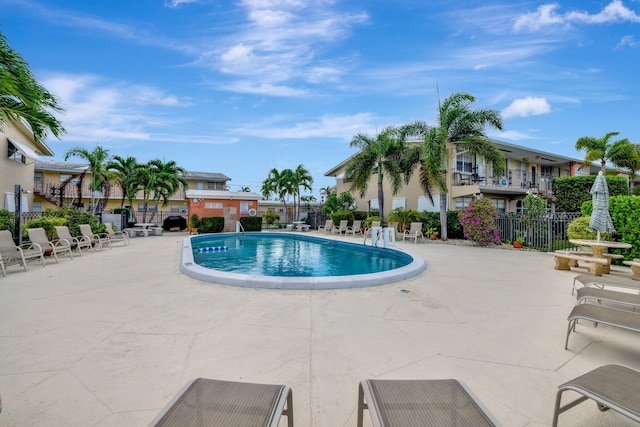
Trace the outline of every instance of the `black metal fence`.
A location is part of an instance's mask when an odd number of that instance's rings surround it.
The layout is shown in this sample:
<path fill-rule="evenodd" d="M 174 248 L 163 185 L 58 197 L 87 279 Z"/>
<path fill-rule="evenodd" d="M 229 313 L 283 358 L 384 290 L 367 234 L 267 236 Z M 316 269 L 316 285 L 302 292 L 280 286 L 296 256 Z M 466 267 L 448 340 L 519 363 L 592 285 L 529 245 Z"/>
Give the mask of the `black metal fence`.
<path fill-rule="evenodd" d="M 507 213 L 509 214 L 498 214 L 497 227 L 501 230 L 500 235 L 503 241 L 508 240 L 515 241 L 518 236 L 523 236 L 525 240 L 525 245 L 531 248 L 543 251 L 551 251 L 561 249 L 565 249 L 571 246 L 568 240 L 567 229 L 571 221 L 581 216 L 581 213 L 561 213 L 547 214 L 539 218 L 528 218 L 522 214 Z"/>

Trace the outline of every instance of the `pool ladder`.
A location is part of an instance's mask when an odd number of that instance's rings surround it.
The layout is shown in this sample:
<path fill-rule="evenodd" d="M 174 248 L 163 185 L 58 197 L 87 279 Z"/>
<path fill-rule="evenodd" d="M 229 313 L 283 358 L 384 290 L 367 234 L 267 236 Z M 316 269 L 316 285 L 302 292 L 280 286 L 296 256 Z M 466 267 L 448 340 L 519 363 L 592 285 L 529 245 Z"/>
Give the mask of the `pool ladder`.
<path fill-rule="evenodd" d="M 236 221 L 236 233 L 238 233 L 242 232 L 243 235 L 245 232 L 244 228 L 240 222 L 241 221 Z"/>

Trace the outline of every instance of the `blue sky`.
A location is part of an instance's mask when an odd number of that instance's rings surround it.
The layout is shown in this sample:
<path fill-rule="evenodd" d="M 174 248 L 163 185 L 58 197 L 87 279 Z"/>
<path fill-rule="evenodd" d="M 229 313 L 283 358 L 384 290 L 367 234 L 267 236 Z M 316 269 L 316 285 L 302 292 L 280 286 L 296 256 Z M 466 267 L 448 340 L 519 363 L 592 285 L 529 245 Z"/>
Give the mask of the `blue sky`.
<path fill-rule="evenodd" d="M 421 119 L 433 125 L 439 98 L 461 90 L 477 96 L 476 106 L 502 111 L 505 132 L 489 131 L 492 138 L 581 159 L 573 147 L 580 136 L 602 136 L 612 130 L 638 144 L 639 89 L 637 73 L 640 56 L 640 3 L 636 0 L 570 1 L 504 1 L 342 0 L 106 0 L 0 0 L 0 30 L 27 60 L 38 80 L 59 97 L 65 111 L 61 118 L 68 132 L 61 141 L 51 138 L 46 141 L 61 161 L 69 148 L 103 146 L 119 156 L 135 156 L 141 163 L 156 158 L 175 161 L 187 170 L 223 173 L 232 178 L 231 190 L 246 186 L 257 192 L 271 168 L 293 168 L 302 163 L 315 178 L 314 192 L 335 182 L 322 174 L 355 152 L 348 146 L 353 136 L 360 132 L 373 136 L 387 125 L 400 125 Z"/>

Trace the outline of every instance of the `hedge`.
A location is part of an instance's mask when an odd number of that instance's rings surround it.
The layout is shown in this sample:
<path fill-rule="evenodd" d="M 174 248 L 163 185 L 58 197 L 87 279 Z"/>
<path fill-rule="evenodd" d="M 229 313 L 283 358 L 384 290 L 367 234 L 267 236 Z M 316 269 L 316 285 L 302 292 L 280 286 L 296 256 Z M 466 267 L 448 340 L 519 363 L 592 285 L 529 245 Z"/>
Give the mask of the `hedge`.
<path fill-rule="evenodd" d="M 329 214 L 334 224 L 339 224 L 341 220 L 348 220 L 348 225 L 352 225 L 355 217 L 354 213 L 355 212 L 347 210 L 349 211 L 340 211 Z"/>
<path fill-rule="evenodd" d="M 224 217 L 204 217 L 199 219 L 198 233 L 215 233 L 222 232 L 224 228 Z"/>
<path fill-rule="evenodd" d="M 551 180 L 553 194 L 556 198 L 556 212 L 579 212 L 583 203 L 592 199 L 590 192 L 593 185 L 596 175 L 590 175 L 588 176 L 558 177 Z M 608 184 L 610 196 L 629 196 L 629 189 L 627 179 L 623 177 L 613 176 L 605 176 Z"/>
<path fill-rule="evenodd" d="M 255 217 L 241 217 L 239 221 L 245 231 L 262 231 L 262 217 L 253 216 Z"/>

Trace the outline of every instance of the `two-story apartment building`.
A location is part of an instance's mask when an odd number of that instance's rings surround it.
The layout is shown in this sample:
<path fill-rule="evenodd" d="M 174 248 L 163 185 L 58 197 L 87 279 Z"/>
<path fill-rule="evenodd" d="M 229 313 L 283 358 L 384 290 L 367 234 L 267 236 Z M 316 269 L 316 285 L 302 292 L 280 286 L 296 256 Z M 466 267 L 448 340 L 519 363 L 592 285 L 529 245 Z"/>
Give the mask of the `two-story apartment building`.
<path fill-rule="evenodd" d="M 517 212 L 521 210 L 524 198 L 528 192 L 534 192 L 548 200 L 552 207 L 555 201 L 551 191 L 551 179 L 555 177 L 597 174 L 598 167 L 583 167 L 582 160 L 541 151 L 499 141 L 491 140 L 505 156 L 505 166 L 502 174 L 495 173 L 482 157 L 463 151 L 457 151 L 453 145 L 447 148 L 446 178 L 448 191 L 447 210 L 456 210 L 466 206 L 473 200 L 474 195 L 480 194 L 491 199 L 499 212 Z M 419 183 L 416 170 L 408 185 L 403 186 L 395 196 L 388 181 L 384 179 L 385 213 L 386 218 L 393 209 L 400 208 L 422 211 L 440 211 L 440 197 L 434 194 L 433 204 L 424 193 Z M 364 197 L 360 197 L 359 191 L 351 190 L 351 183 L 345 175 L 345 169 L 352 156 L 326 172 L 325 176 L 336 177 L 336 190 L 339 194 L 345 191 L 350 192 L 356 198 L 358 210 L 379 210 L 377 188 L 377 172 L 373 175 Z"/>
<path fill-rule="evenodd" d="M 15 211 L 15 189 L 18 184 L 21 189 L 21 205 L 22 211 L 28 211 L 32 209 L 34 197 L 32 190 L 34 177 L 35 163 L 44 160 L 39 156 L 54 156 L 53 151 L 44 143 L 35 142 L 33 134 L 29 126 L 21 121 L 5 121 L 0 124 L 0 171 L 0 192 L 3 198 L 3 208 L 11 211 Z"/>

